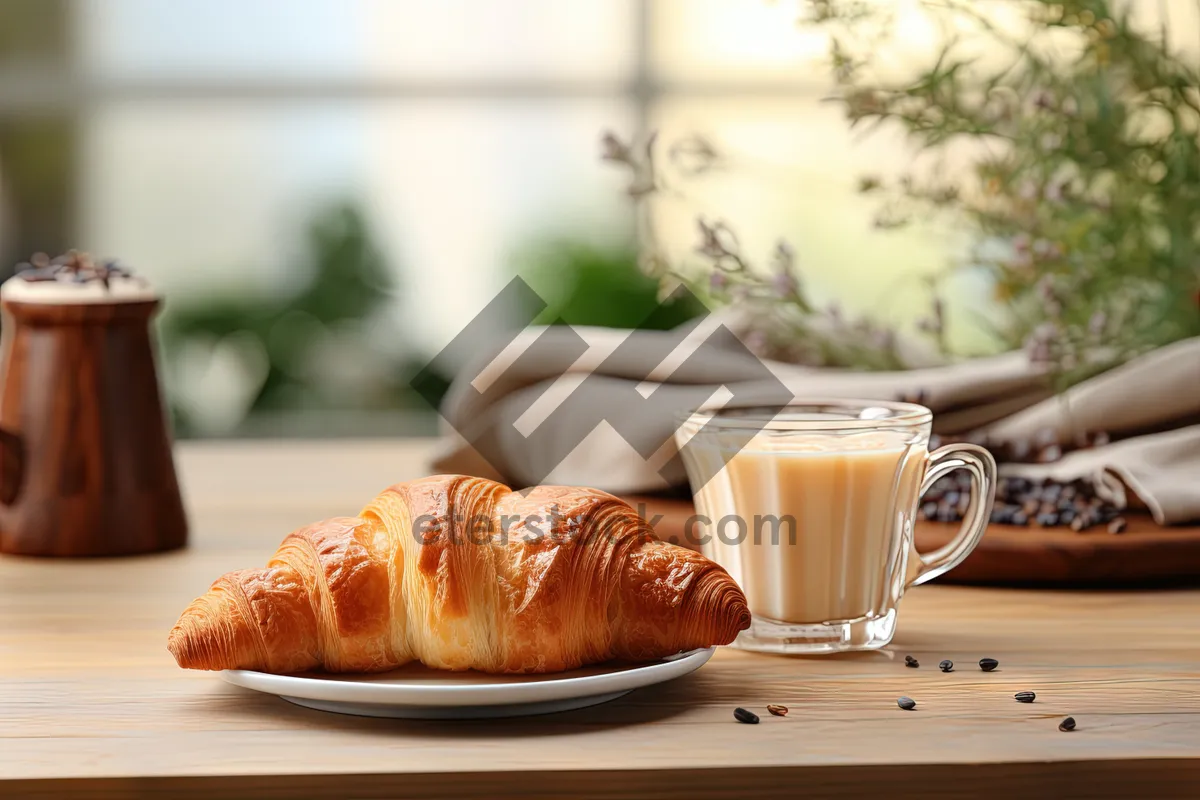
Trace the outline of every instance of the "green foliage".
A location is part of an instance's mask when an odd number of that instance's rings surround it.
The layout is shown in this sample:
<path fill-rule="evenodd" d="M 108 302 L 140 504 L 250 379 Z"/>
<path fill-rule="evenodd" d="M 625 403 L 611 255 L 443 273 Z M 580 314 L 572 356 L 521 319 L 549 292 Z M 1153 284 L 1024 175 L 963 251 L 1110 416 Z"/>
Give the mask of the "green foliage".
<path fill-rule="evenodd" d="M 939 52 L 911 78 L 897 81 L 880 78 L 879 61 L 887 51 L 876 34 L 888 28 L 864 3 L 819 0 L 811 4 L 815 21 L 833 27 L 832 63 L 841 101 L 852 126 L 900 125 L 922 153 L 938 158 L 964 139 L 976 144 L 969 171 L 936 169 L 910 173 L 891 184 L 865 175 L 859 187 L 884 196 L 878 223 L 883 229 L 903 225 L 922 213 L 950 213 L 979 233 L 966 267 L 983 267 L 993 274 L 997 296 L 1012 312 L 996 328 L 1006 344 L 1026 347 L 1034 358 L 1054 365 L 1067 384 L 1145 350 L 1200 332 L 1200 72 L 1168 49 L 1161 34 L 1138 29 L 1131 17 L 1131 4 L 1100 0 L 1021 0 L 1004 6 L 1025 12 L 1021 26 L 999 23 L 992 4 L 945 0 L 924 6 L 951 34 Z M 1007 56 L 1002 66 L 987 68 L 977 58 L 980 43 Z"/>
<path fill-rule="evenodd" d="M 343 409 L 386 407 L 412 402 L 403 377 L 404 365 L 392 363 L 368 349 L 366 341 L 353 358 L 375 361 L 382 384 L 368 396 L 359 396 L 320 385 L 322 378 L 306 369 L 331 331 L 345 325 L 357 325 L 382 311 L 392 294 L 390 273 L 358 210 L 346 204 L 316 216 L 307 231 L 311 262 L 293 267 L 291 293 L 284 291 L 267 296 L 241 294 L 170 303 L 160 329 L 168 357 L 178 357 L 188 341 L 218 341 L 234 335 L 251 340 L 266 356 L 267 366 L 262 385 L 252 403 L 251 411 L 337 406 Z M 185 435 L 192 431 L 186 404 L 173 401 L 172 408 L 178 429 Z"/>
<path fill-rule="evenodd" d="M 308 230 L 309 248 L 314 258 L 309 279 L 295 296 L 287 302 L 287 308 L 309 314 L 324 324 L 359 320 L 381 309 L 393 292 L 391 276 L 385 261 L 371 237 L 361 213 L 351 205 L 335 208 L 316 218 Z"/>
<path fill-rule="evenodd" d="M 549 305 L 535 320 L 535 324 L 564 324 L 624 328 L 671 329 L 704 312 L 704 307 L 696 298 L 672 299 L 660 304 L 658 296 L 659 282 L 639 269 L 636 250 L 631 247 L 600 248 L 579 241 L 561 240 L 532 250 L 522 262 L 519 273 Z"/>

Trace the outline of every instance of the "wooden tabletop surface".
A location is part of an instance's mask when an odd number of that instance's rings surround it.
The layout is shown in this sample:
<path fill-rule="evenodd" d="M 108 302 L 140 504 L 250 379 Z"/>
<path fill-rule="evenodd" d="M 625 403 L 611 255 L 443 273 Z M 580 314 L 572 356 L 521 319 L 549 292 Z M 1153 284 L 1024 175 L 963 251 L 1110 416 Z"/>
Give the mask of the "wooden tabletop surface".
<path fill-rule="evenodd" d="M 321 713 L 228 685 L 213 675 L 179 670 L 165 650 L 165 635 L 184 606 L 224 570 L 262 564 L 288 530 L 322 516 L 355 511 L 384 485 L 423 474 L 427 446 L 406 442 L 184 444 L 177 456 L 193 524 L 192 545 L 184 552 L 121 560 L 57 561 L 0 557 L 0 795 L 356 797 L 391 796 L 583 796 L 753 797 L 880 794 L 888 797 L 1018 796 L 1200 796 L 1200 590 L 1053 592 L 931 586 L 915 589 L 903 601 L 896 643 L 885 651 L 844 657 L 785 658 L 723 650 L 694 675 L 583 711 L 516 720 L 454 723 L 369 719 Z M 732 720 L 736 705 L 760 711 L 762 724 L 747 727 Z M 999 670 L 985 674 L 975 664 L 984 655 L 1000 660 Z M 917 710 L 905 713 L 894 702 L 901 694 L 917 699 Z M 1079 722 L 1074 733 L 1059 733 L 1057 723 L 1069 714 Z M 765 714 L 768 702 L 791 707 L 785 719 Z M 1021 689 L 1038 693 L 1030 706 L 1012 700 Z M 951 674 L 937 671 L 943 657 L 957 663 Z M 920 659 L 920 669 L 904 668 L 904 653 Z"/>

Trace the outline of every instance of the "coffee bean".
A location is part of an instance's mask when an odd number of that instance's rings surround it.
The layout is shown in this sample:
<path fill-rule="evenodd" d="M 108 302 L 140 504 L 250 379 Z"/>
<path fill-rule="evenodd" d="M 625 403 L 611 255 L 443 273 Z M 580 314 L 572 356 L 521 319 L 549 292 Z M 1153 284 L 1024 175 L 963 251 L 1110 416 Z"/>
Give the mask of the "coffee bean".
<path fill-rule="evenodd" d="M 897 703 L 900 708 L 906 710 L 913 710 L 916 706 L 916 702 L 911 698 L 905 696 L 897 699 Z"/>
<path fill-rule="evenodd" d="M 1105 525 L 1117 519 L 1120 512 L 1095 494 L 1095 485 L 1086 479 L 1074 479 L 1068 482 L 1007 476 L 998 481 L 990 520 L 993 524 L 1023 526 L 1032 524 L 1041 527 L 1073 526 L 1076 531 L 1084 530 L 1094 525 Z M 969 475 L 960 471 L 936 480 L 919 508 L 919 518 L 942 522 L 954 522 L 965 518 L 970 508 L 972 494 Z"/>
<path fill-rule="evenodd" d="M 769 713 L 775 716 L 786 716 L 789 710 L 786 706 L 775 704 L 770 704 L 766 707 Z"/>
<path fill-rule="evenodd" d="M 948 660 L 942 660 L 939 664 L 939 669 L 943 672 L 951 672 L 954 666 L 952 661 L 947 659 Z"/>
<path fill-rule="evenodd" d="M 752 712 L 744 708 L 739 707 L 734 709 L 734 717 L 738 722 L 746 724 L 758 724 L 760 720 L 758 716 Z"/>
<path fill-rule="evenodd" d="M 986 672 L 990 672 L 994 670 L 998 667 L 999 663 L 995 658 L 984 658 L 979 661 L 980 669 Z"/>
<path fill-rule="evenodd" d="M 1023 703 L 1030 703 L 1034 702 L 1036 695 L 1033 691 L 1022 691 L 1015 694 L 1014 696 L 1017 701 Z"/>
<path fill-rule="evenodd" d="M 910 655 L 905 655 L 905 663 L 906 667 L 913 668 L 919 668 L 919 661 L 915 658 Z"/>
<path fill-rule="evenodd" d="M 1075 730 L 1076 726 L 1076 722 L 1073 717 L 1068 716 L 1061 721 L 1058 727 L 1059 730 L 1063 732 L 1069 732 Z"/>

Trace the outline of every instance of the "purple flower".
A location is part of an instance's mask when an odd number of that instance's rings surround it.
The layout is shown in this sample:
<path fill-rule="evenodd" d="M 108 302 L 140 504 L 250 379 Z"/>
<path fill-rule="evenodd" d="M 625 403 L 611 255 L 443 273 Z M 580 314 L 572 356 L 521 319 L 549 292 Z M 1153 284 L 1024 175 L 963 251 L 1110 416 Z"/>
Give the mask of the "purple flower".
<path fill-rule="evenodd" d="M 795 278 L 791 274 L 783 272 L 778 272 L 772 279 L 772 284 L 776 292 L 782 297 L 793 297 L 798 291 L 798 284 Z"/>
<path fill-rule="evenodd" d="M 761 330 L 752 330 L 743 337 L 745 346 L 756 354 L 761 354 L 765 352 L 767 347 L 767 337 Z"/>
<path fill-rule="evenodd" d="M 1053 94 L 1047 90 L 1042 89 L 1033 95 L 1033 104 L 1035 108 L 1046 110 L 1053 108 L 1055 104 L 1055 98 Z"/>
<path fill-rule="evenodd" d="M 1026 340 L 1024 349 L 1027 357 L 1032 364 L 1044 364 L 1052 360 L 1048 343 L 1031 336 Z"/>

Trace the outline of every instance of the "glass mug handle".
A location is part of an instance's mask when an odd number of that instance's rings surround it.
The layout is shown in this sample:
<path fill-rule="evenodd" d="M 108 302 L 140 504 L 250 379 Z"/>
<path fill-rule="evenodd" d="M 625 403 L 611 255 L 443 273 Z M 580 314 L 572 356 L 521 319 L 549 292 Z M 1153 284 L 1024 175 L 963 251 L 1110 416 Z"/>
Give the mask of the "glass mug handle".
<path fill-rule="evenodd" d="M 997 477 L 996 464 L 991 454 L 981 447 L 969 444 L 949 444 L 927 455 L 927 467 L 920 491 L 922 497 L 938 479 L 954 470 L 965 469 L 971 474 L 972 490 L 970 503 L 960 529 L 951 541 L 928 555 L 917 553 L 921 566 L 916 576 L 909 582 L 910 586 L 922 584 L 949 571 L 966 559 L 980 541 L 990 520 Z"/>

